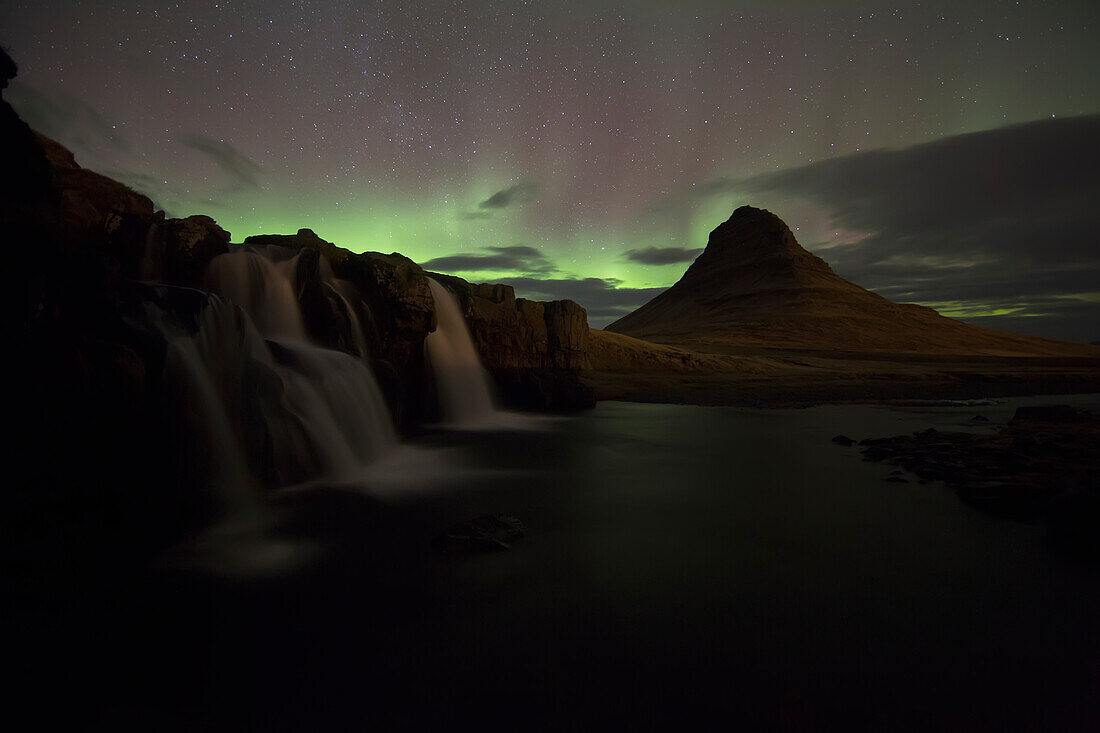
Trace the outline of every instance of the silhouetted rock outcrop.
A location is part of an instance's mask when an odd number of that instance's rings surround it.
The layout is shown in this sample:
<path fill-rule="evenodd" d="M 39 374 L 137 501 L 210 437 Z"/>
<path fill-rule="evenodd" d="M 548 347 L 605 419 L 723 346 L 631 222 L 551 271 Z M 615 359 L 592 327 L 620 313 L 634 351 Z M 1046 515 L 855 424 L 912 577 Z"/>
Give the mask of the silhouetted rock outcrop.
<path fill-rule="evenodd" d="M 1020 407 L 1012 421 L 993 434 L 929 430 L 904 435 L 860 441 L 866 461 L 887 461 L 926 480 L 944 481 L 964 500 L 990 513 L 1027 519 L 1046 519 L 1053 532 L 1053 540 L 1095 556 L 1100 550 L 1095 527 L 1100 520 L 1100 419 L 1065 405 Z"/>
<path fill-rule="evenodd" d="M 586 366 L 589 333 L 586 310 L 570 300 L 539 302 L 515 297 L 514 289 L 508 285 L 474 284 L 453 276 L 431 273 L 433 277 L 456 294 L 470 328 L 472 338 L 485 366 L 494 377 L 506 401 L 520 408 L 557 411 L 585 408 L 595 404 L 594 392 L 580 382 L 577 372 Z"/>
<path fill-rule="evenodd" d="M 318 253 L 299 257 L 296 273 L 298 294 L 308 332 L 327 346 L 353 352 L 346 307 L 351 304 L 364 331 L 375 372 L 387 394 L 397 393 L 403 408 L 419 419 L 424 413 L 425 386 L 423 340 L 435 327 L 434 303 L 422 268 L 401 254 L 353 253 L 321 238 L 307 228 L 292 235 L 264 235 L 247 237 L 245 245 L 282 247 L 296 251 Z M 589 407 L 595 403 L 593 392 L 580 383 L 576 373 L 584 365 L 588 328 L 585 310 L 572 301 L 539 302 L 517 299 L 511 286 L 469 283 L 455 276 L 430 274 L 457 296 L 483 364 L 494 378 L 506 403 L 518 408 L 557 411 Z M 347 286 L 342 294 L 324 285 L 327 269 Z"/>
<path fill-rule="evenodd" d="M 711 233 L 706 248 L 677 283 L 636 311 L 608 326 L 607 330 L 650 341 L 707 351 L 726 352 L 744 347 L 942 354 L 1072 355 L 1097 356 L 1097 351 L 1089 346 L 1001 332 L 951 320 L 926 307 L 895 303 L 838 277 L 825 261 L 803 250 L 786 224 L 771 212 L 743 205 Z"/>

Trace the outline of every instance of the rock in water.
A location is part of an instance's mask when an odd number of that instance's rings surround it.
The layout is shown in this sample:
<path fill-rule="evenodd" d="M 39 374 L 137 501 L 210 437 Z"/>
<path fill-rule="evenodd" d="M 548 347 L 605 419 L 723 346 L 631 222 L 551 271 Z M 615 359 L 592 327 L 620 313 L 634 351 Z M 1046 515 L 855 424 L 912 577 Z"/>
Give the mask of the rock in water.
<path fill-rule="evenodd" d="M 524 536 L 523 526 L 518 518 L 500 514 L 496 515 L 483 515 L 451 527 L 433 539 L 433 547 L 446 554 L 462 554 L 476 552 L 497 551 L 510 549 L 510 543 Z"/>
<path fill-rule="evenodd" d="M 1012 419 L 1013 422 L 1025 421 L 1046 422 L 1076 422 L 1080 417 L 1074 409 L 1067 405 L 1039 405 L 1037 406 L 1026 406 L 1018 407 Z"/>

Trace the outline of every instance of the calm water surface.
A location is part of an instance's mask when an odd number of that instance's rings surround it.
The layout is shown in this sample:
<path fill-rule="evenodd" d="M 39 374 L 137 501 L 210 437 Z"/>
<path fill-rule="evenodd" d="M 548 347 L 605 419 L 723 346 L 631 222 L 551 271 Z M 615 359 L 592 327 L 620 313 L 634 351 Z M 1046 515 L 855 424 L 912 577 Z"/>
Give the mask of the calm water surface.
<path fill-rule="evenodd" d="M 941 484 L 885 483 L 890 466 L 862 462 L 859 451 L 830 443 L 833 434 L 875 438 L 934 427 L 989 431 L 1008 419 L 1018 403 L 1051 403 L 1050 397 L 984 406 L 936 408 L 830 407 L 785 411 L 605 403 L 583 417 L 539 422 L 536 429 L 425 435 L 403 463 L 363 487 L 304 491 L 281 499 L 293 534 L 321 547 L 320 559 L 298 573 L 257 582 L 188 576 L 157 578 L 135 604 L 135 667 L 169 670 L 165 687 L 138 681 L 131 687 L 144 712 L 118 707 L 141 720 L 306 727 L 384 728 L 479 724 L 516 729 L 722 725 L 750 729 L 829 727 L 912 729 L 931 728 L 1088 729 L 1100 721 L 1100 575 L 1049 547 L 1041 526 L 989 517 L 963 504 Z M 498 511 L 522 518 L 529 534 L 508 552 L 453 558 L 428 550 L 431 535 L 455 521 Z M 1057 399 L 1096 408 L 1096 396 Z M 975 413 L 991 418 L 990 428 L 970 421 Z"/>

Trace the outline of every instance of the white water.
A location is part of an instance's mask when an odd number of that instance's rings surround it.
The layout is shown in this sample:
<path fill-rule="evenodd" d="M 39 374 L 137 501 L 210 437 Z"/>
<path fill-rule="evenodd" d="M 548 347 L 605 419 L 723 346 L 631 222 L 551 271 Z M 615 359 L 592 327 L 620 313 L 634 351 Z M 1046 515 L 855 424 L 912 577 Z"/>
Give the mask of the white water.
<path fill-rule="evenodd" d="M 434 373 L 445 420 L 455 426 L 476 425 L 495 415 L 496 411 L 492 396 L 490 377 L 482 366 L 455 296 L 434 279 L 428 278 L 435 305 L 437 328 L 425 340 L 425 346 Z"/>
<path fill-rule="evenodd" d="M 347 311 L 354 341 L 359 354 L 362 359 L 367 359 L 367 350 L 364 333 L 358 316 L 352 300 L 356 298 L 354 285 L 348 281 L 334 278 L 327 281 L 327 286 L 340 297 Z"/>
<path fill-rule="evenodd" d="M 207 278 L 210 289 L 240 305 L 249 314 L 259 331 L 267 338 L 285 338 L 305 340 L 306 336 L 293 281 L 298 255 L 278 263 L 272 261 L 271 251 L 240 248 L 213 258 L 208 267 Z"/>
<path fill-rule="evenodd" d="M 241 249 L 213 258 L 207 275 L 211 288 L 240 305 L 256 324 L 258 348 L 251 348 L 249 356 L 262 371 L 276 376 L 282 388 L 278 400 L 261 401 L 262 417 L 276 466 L 275 473 L 279 486 L 302 480 L 303 467 L 312 466 L 325 480 L 350 480 L 396 445 L 397 437 L 383 396 L 364 358 L 366 349 L 356 311 L 328 270 L 326 284 L 346 305 L 359 357 L 311 344 L 305 333 L 301 312 L 295 293 L 298 255 L 276 259 L 283 250 L 276 248 Z M 229 348 L 223 354 L 223 362 L 231 368 L 225 379 L 240 382 L 244 377 Z"/>
<path fill-rule="evenodd" d="M 246 361 L 266 351 L 266 347 L 252 328 L 246 316 L 231 304 L 212 295 L 200 315 L 199 328 L 193 336 L 176 333 L 166 326 L 160 313 L 150 312 L 153 322 L 158 324 L 169 343 L 165 368 L 165 387 L 182 397 L 186 408 L 183 420 L 188 423 L 189 445 L 181 446 L 181 459 L 189 464 L 176 469 L 195 473 L 206 480 L 223 516 L 235 519 L 254 518 L 261 512 L 256 483 L 250 471 L 240 439 L 238 406 L 241 374 Z"/>
<path fill-rule="evenodd" d="M 305 429 L 305 435 L 321 462 L 324 475 L 332 480 L 349 480 L 361 474 L 363 467 L 378 459 L 397 444 L 397 437 L 382 395 L 369 369 L 362 361 L 342 352 L 326 349 L 303 342 L 287 342 L 280 345 L 292 355 L 292 363 L 274 366 L 283 380 L 285 405 L 301 422 Z"/>

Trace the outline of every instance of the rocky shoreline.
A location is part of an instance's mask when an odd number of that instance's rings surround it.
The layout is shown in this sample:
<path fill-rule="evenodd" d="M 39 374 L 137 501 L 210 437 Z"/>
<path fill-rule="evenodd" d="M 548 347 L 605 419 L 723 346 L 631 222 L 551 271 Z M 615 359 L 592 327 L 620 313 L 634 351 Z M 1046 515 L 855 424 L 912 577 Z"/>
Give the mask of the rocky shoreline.
<path fill-rule="evenodd" d="M 942 481 L 964 501 L 984 511 L 1001 516 L 1047 523 L 1055 542 L 1094 557 L 1100 554 L 1100 540 L 1094 532 L 1100 517 L 1100 416 L 1061 405 L 1019 407 L 1010 422 L 991 434 L 926 429 L 912 434 L 862 440 L 857 443 L 866 461 L 890 463 L 922 481 Z M 905 474 L 897 470 L 885 480 L 906 483 Z M 833 442 L 852 445 L 845 436 L 837 436 Z M 985 422 L 979 414 L 974 422 Z"/>

